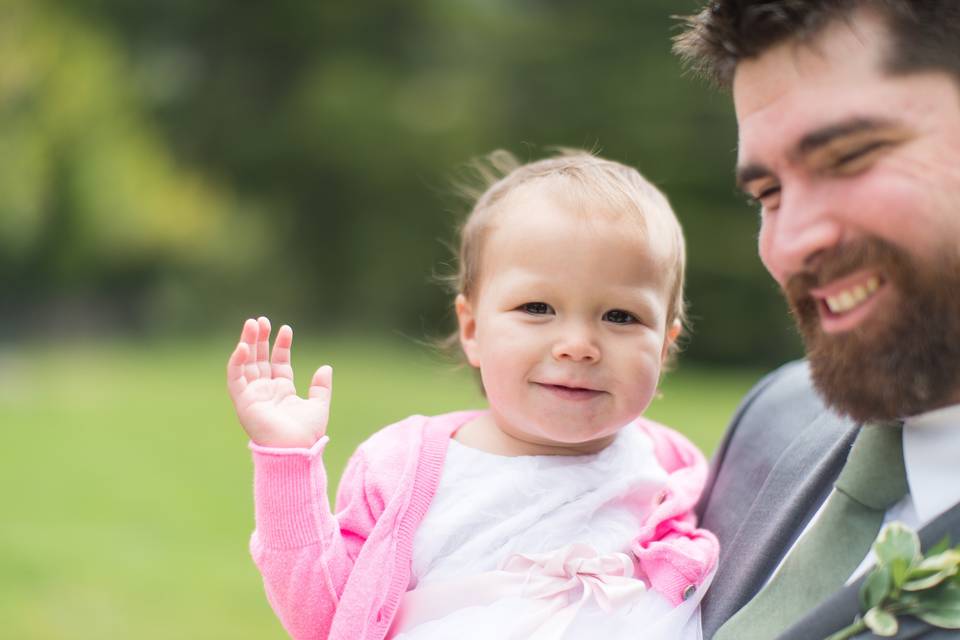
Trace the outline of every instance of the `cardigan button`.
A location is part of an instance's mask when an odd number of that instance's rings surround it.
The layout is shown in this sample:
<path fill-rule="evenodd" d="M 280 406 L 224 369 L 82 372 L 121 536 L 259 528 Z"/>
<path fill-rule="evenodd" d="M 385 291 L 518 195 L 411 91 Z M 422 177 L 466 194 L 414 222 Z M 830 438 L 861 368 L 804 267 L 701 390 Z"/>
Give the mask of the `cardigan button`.
<path fill-rule="evenodd" d="M 658 506 L 662 504 L 668 499 L 668 495 L 667 491 L 663 490 L 658 493 L 655 498 L 655 502 Z"/>
<path fill-rule="evenodd" d="M 684 590 L 682 594 L 682 598 L 685 602 L 696 593 L 696 586 L 692 584 L 687 586 Z"/>

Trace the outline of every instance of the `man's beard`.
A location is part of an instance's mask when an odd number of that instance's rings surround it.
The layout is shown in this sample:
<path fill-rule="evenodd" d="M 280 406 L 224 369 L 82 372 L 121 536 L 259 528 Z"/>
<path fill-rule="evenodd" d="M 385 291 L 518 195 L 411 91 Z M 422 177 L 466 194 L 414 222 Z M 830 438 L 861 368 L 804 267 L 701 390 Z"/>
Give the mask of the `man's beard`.
<path fill-rule="evenodd" d="M 815 387 L 833 409 L 860 422 L 898 419 L 956 402 L 960 388 L 960 257 L 955 253 L 922 264 L 891 244 L 876 238 L 866 238 L 829 251 L 820 256 L 815 269 L 795 275 L 786 283 L 785 294 L 804 340 Z M 810 296 L 809 290 L 864 268 L 875 270 L 887 291 L 877 291 L 886 297 L 856 328 L 836 334 L 825 333 L 821 327 L 817 301 Z"/>

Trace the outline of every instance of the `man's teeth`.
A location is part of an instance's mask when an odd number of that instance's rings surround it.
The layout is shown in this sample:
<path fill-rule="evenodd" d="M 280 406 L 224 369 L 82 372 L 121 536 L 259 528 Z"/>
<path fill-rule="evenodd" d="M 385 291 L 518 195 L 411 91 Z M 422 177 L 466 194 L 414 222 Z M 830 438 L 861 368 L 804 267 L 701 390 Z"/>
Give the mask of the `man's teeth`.
<path fill-rule="evenodd" d="M 829 310 L 834 313 L 844 313 L 858 306 L 870 297 L 876 292 L 880 285 L 878 277 L 874 276 L 868 279 L 865 283 L 857 285 L 834 296 L 831 296 L 826 299 L 826 303 Z"/>

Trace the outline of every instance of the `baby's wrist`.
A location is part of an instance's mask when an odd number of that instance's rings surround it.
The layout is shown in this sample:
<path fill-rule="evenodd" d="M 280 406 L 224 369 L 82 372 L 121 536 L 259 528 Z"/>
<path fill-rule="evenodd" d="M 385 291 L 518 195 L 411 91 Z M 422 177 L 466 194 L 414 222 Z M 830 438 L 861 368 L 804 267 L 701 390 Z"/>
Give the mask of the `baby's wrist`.
<path fill-rule="evenodd" d="M 281 449 L 311 449 L 323 436 L 323 434 L 312 435 L 304 434 L 256 434 L 247 432 L 251 442 L 257 446 L 266 448 Z"/>
<path fill-rule="evenodd" d="M 289 454 L 295 456 L 305 454 L 312 456 L 322 452 L 329 441 L 329 437 L 322 436 L 310 444 L 283 443 L 279 444 L 265 444 L 252 439 L 248 442 L 248 447 L 252 452 L 268 455 L 274 455 L 285 456 Z"/>

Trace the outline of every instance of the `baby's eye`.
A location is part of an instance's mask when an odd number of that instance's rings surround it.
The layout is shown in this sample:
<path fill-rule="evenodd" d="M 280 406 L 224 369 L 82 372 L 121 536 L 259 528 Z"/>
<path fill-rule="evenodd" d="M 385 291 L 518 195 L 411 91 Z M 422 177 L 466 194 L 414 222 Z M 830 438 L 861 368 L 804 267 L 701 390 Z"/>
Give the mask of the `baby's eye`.
<path fill-rule="evenodd" d="M 553 310 L 549 304 L 541 302 L 529 302 L 520 306 L 519 309 L 531 315 L 546 315 L 552 313 Z"/>
<path fill-rule="evenodd" d="M 617 324 L 630 324 L 638 322 L 637 318 L 632 314 L 626 311 L 618 309 L 614 309 L 606 312 L 603 316 L 603 320 L 609 322 Z"/>

